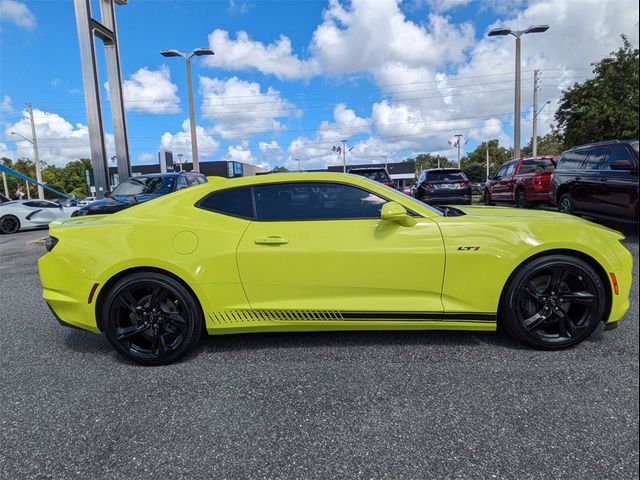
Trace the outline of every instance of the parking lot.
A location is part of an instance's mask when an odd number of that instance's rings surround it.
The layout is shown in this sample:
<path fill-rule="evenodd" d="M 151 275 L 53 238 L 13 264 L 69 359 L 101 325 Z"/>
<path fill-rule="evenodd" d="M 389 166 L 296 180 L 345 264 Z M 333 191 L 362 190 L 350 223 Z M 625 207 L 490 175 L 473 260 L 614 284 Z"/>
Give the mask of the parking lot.
<path fill-rule="evenodd" d="M 634 280 L 631 309 L 617 330 L 597 333 L 576 348 L 558 352 L 542 352 L 523 347 L 502 334 L 461 332 L 415 332 L 255 334 L 205 338 L 195 355 L 168 367 L 144 368 L 122 361 L 102 336 L 60 327 L 41 299 L 36 262 L 44 247 L 27 243 L 47 235 L 42 231 L 0 236 L 0 302 L 2 367 L 0 371 L 0 478 L 129 478 L 365 478 L 369 479 L 470 478 L 638 478 L 638 246 L 637 227 L 609 226 L 625 230 L 627 246 L 634 254 Z"/>

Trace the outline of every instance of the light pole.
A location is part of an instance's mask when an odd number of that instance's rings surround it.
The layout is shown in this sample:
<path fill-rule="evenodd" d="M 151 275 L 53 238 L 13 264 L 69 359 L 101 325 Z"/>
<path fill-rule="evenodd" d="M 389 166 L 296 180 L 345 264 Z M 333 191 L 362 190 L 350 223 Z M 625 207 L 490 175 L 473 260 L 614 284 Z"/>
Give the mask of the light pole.
<path fill-rule="evenodd" d="M 537 156 L 537 120 L 540 113 L 546 105 L 552 103 L 548 100 L 541 106 L 539 110 L 536 111 L 537 105 L 537 100 L 534 104 L 533 120 L 532 147 L 532 156 L 535 157 Z"/>
<path fill-rule="evenodd" d="M 516 38 L 515 69 L 515 90 L 514 113 L 514 158 L 520 158 L 520 142 L 521 88 L 521 37 L 526 34 L 531 33 L 542 33 L 549 29 L 549 25 L 538 25 L 531 26 L 524 30 L 513 30 L 506 28 L 496 28 L 491 30 L 487 36 L 497 36 L 512 35 Z"/>
<path fill-rule="evenodd" d="M 33 141 L 25 137 L 19 133 L 11 130 L 10 134 L 20 137 L 31 144 L 34 150 L 34 154 L 36 173 L 36 179 L 38 183 L 37 187 L 38 191 L 38 198 L 43 201 L 44 197 L 44 191 L 42 185 L 42 177 L 41 166 L 39 157 L 39 153 L 37 145 L 37 141 L 35 135 L 35 128 L 32 132 L 33 136 Z M 27 187 L 28 190 L 28 184 Z"/>
<path fill-rule="evenodd" d="M 195 116 L 194 107 L 192 83 L 191 68 L 190 58 L 194 56 L 199 56 L 214 55 L 213 51 L 209 49 L 200 48 L 194 50 L 190 53 L 181 52 L 174 49 L 161 51 L 160 54 L 165 57 L 183 57 L 186 61 L 186 76 L 188 91 L 188 96 L 190 124 L 192 151 L 192 159 L 193 171 L 199 171 L 199 163 L 197 142 Z"/>
<path fill-rule="evenodd" d="M 295 158 L 294 161 L 297 162 L 298 166 L 298 172 L 302 171 L 301 170 L 301 162 L 299 158 Z"/>

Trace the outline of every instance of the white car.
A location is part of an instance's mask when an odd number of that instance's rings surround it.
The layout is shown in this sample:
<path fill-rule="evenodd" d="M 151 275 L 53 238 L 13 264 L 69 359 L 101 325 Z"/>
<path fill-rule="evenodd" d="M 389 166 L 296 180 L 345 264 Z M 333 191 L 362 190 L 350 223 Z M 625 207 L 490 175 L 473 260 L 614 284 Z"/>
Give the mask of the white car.
<path fill-rule="evenodd" d="M 8 234 L 23 230 L 47 227 L 49 223 L 57 219 L 69 217 L 79 207 L 63 207 L 57 203 L 45 200 L 16 200 L 7 202 L 0 203 L 0 234 Z"/>

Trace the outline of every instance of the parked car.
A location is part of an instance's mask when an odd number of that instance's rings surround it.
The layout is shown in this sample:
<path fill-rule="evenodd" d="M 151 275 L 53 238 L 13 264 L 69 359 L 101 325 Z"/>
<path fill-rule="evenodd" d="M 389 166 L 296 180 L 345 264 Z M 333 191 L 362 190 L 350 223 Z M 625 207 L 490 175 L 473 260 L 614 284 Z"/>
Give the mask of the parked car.
<path fill-rule="evenodd" d="M 436 205 L 441 204 L 471 204 L 472 192 L 470 183 L 463 171 L 459 169 L 446 168 L 436 169 L 422 170 L 419 176 L 416 184 L 413 188 L 412 195 L 423 202 Z"/>
<path fill-rule="evenodd" d="M 369 168 L 364 167 L 360 168 L 350 168 L 346 173 L 363 176 L 370 179 L 378 182 L 390 187 L 395 188 L 395 185 L 388 172 L 384 167 L 377 168 L 373 167 Z"/>
<path fill-rule="evenodd" d="M 11 201 L 0 203 L 0 234 L 11 234 L 19 231 L 46 227 L 53 221 L 71 216 L 78 207 L 64 207 L 54 202 L 46 200 L 15 200 Z"/>
<path fill-rule="evenodd" d="M 564 152 L 553 175 L 551 194 L 552 202 L 556 204 L 560 213 L 583 214 L 596 217 L 626 221 L 638 221 L 638 204 L 639 182 L 638 172 L 639 156 L 639 141 L 623 141 L 613 140 L 574 147 Z"/>
<path fill-rule="evenodd" d="M 237 178 L 182 191 L 113 215 L 53 223 L 38 265 L 44 299 L 62 324 L 104 333 L 117 352 L 131 360 L 150 365 L 171 363 L 193 349 L 202 334 L 338 330 L 437 329 L 494 331 L 499 325 L 520 341 L 535 348 L 553 350 L 577 345 L 604 323 L 606 329 L 614 328 L 628 309 L 632 277 L 632 255 L 621 242 L 621 233 L 575 217 L 546 211 L 524 213 L 521 209 L 465 207 L 441 209 L 425 204 L 381 184 L 359 176 L 330 173 L 291 173 Z M 413 267 L 398 274 L 399 262 Z"/>
<path fill-rule="evenodd" d="M 73 216 L 114 213 L 146 201 L 192 186 L 207 183 L 206 177 L 202 174 L 194 172 L 175 172 L 177 173 L 154 174 L 129 177 L 118 185 L 109 196 L 103 199 L 93 201 L 74 212 Z"/>
<path fill-rule="evenodd" d="M 503 164 L 493 177 L 489 178 L 485 185 L 484 196 L 484 204 L 489 205 L 499 202 L 515 203 L 516 207 L 525 208 L 534 203 L 545 203 L 549 202 L 551 176 L 560 156 L 540 156 L 514 159 Z"/>
<path fill-rule="evenodd" d="M 11 201 L 11 199 L 3 194 L 1 192 L 0 194 L 0 203 L 2 203 L 6 202 Z"/>

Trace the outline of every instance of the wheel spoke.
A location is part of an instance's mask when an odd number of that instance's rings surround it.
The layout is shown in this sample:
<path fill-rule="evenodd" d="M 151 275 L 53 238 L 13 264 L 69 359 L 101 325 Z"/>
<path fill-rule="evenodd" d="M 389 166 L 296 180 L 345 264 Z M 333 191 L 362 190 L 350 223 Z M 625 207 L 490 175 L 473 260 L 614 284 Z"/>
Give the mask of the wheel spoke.
<path fill-rule="evenodd" d="M 557 315 L 557 319 L 559 334 L 562 337 L 566 337 L 568 336 L 567 327 L 567 318 L 565 314 L 561 315 L 563 316 Z"/>
<path fill-rule="evenodd" d="M 153 333 L 153 337 L 151 350 L 153 354 L 159 356 L 166 352 L 167 348 L 162 332 L 159 326 L 155 326 Z"/>
<path fill-rule="evenodd" d="M 542 302 L 541 298 L 542 296 L 531 283 L 530 281 L 528 284 L 524 286 L 523 291 L 528 295 L 534 299 L 539 302 Z"/>
<path fill-rule="evenodd" d="M 176 312 L 172 312 L 170 313 L 164 313 L 163 312 L 162 317 L 167 320 L 169 324 L 175 325 L 180 327 L 185 325 L 186 324 L 186 320 L 182 317 L 182 315 Z"/>
<path fill-rule="evenodd" d="M 142 324 L 125 327 L 120 327 L 116 329 L 116 336 L 119 340 L 123 340 L 131 337 L 148 329 L 150 325 L 146 323 L 142 323 Z"/>
<path fill-rule="evenodd" d="M 154 288 L 151 297 L 149 301 L 149 307 L 157 307 L 161 305 L 166 299 L 169 293 L 164 287 L 159 286 Z"/>
<path fill-rule="evenodd" d="M 553 272 L 549 284 L 549 288 L 554 291 L 557 291 L 560 284 L 564 281 L 566 277 L 568 272 L 567 268 L 563 266 L 560 266 L 553 269 Z"/>
<path fill-rule="evenodd" d="M 137 314 L 138 305 L 138 301 L 134 298 L 130 291 L 127 290 L 119 294 L 118 300 L 128 309 L 133 313 Z"/>
<path fill-rule="evenodd" d="M 587 291 L 579 291 L 577 292 L 573 292 L 565 294 L 562 294 L 562 298 L 568 300 L 572 303 L 576 303 L 586 305 L 592 305 L 595 301 L 595 295 Z"/>
<path fill-rule="evenodd" d="M 538 312 L 524 320 L 524 326 L 527 331 L 531 331 L 537 328 L 537 327 L 547 318 Z"/>

